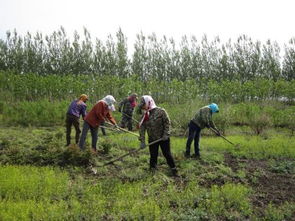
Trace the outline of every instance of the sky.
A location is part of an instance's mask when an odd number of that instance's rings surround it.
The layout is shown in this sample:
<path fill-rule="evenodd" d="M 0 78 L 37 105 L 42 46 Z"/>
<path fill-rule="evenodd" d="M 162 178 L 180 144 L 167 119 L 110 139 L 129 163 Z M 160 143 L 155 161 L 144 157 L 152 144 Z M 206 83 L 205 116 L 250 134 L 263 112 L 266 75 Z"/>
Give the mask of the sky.
<path fill-rule="evenodd" d="M 105 42 L 108 35 L 114 36 L 120 27 L 127 38 L 128 48 L 133 47 L 136 38 L 136 34 L 142 33 L 146 36 L 155 33 L 160 38 L 164 35 L 169 38 L 172 37 L 176 42 L 180 43 L 181 37 L 185 35 L 189 37 L 193 36 L 201 40 L 203 35 L 206 34 L 209 40 L 219 36 L 222 41 L 226 41 L 229 39 L 236 40 L 238 36 L 245 34 L 254 40 L 258 40 L 264 42 L 269 39 L 272 41 L 276 41 L 282 46 L 288 42 L 290 38 L 295 37 L 295 31 L 294 27 L 295 15 L 294 11 L 295 5 L 295 0 L 0 0 L 0 38 L 5 39 L 7 30 L 13 31 L 15 28 L 18 34 L 24 35 L 28 32 L 33 33 L 40 32 L 44 34 L 50 34 L 57 30 L 62 26 L 65 28 L 68 36 L 72 36 L 75 30 L 82 34 L 84 26 L 89 31 L 93 39 L 97 38 Z"/>

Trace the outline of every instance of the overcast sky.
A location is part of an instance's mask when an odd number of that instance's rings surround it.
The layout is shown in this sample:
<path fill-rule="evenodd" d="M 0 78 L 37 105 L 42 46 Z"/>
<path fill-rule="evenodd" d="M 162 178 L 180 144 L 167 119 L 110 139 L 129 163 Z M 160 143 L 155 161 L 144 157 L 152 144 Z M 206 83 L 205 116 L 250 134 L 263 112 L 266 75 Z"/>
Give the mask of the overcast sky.
<path fill-rule="evenodd" d="M 145 36 L 154 33 L 160 38 L 164 35 L 174 38 L 179 43 L 182 35 L 186 35 L 189 37 L 193 35 L 200 39 L 205 34 L 211 39 L 218 35 L 223 41 L 227 41 L 230 37 L 234 42 L 239 35 L 245 34 L 255 40 L 259 40 L 264 42 L 268 39 L 276 41 L 281 45 L 288 42 L 290 38 L 295 36 L 294 21 L 295 23 L 295 0 L 0 0 L 0 38 L 4 40 L 6 31 L 16 29 L 19 34 L 24 35 L 28 31 L 34 34 L 37 30 L 45 34 L 49 34 L 63 26 L 70 37 L 75 29 L 82 34 L 83 26 L 88 29 L 92 37 L 105 41 L 105 40 L 110 33 L 113 37 L 120 27 L 127 38 L 128 44 L 133 45 L 136 35 L 142 31 Z"/>

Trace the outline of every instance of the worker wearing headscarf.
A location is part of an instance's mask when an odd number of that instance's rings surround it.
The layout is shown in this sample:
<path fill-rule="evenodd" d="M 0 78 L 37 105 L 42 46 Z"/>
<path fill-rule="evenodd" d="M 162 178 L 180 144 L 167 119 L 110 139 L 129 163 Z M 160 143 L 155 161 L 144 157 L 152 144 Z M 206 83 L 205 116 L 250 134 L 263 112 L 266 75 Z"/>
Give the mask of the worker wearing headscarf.
<path fill-rule="evenodd" d="M 166 159 L 167 163 L 171 169 L 173 175 L 177 177 L 177 170 L 175 166 L 174 160 L 171 153 L 170 146 L 170 129 L 171 125 L 169 117 L 167 113 L 164 108 L 157 107 L 152 97 L 148 95 L 144 95 L 146 96 L 142 96 L 140 105 L 138 107 L 145 111 L 139 124 L 140 128 L 140 135 L 139 139 L 141 142 L 141 148 L 145 148 L 145 131 L 147 131 L 148 137 L 148 142 L 150 143 L 159 140 L 159 141 L 149 146 L 150 156 L 150 169 L 154 171 L 157 167 L 158 150 L 160 146 L 163 154 Z"/>
<path fill-rule="evenodd" d="M 219 112 L 219 108 L 217 104 L 213 103 L 210 104 L 199 109 L 196 113 L 193 119 L 189 122 L 188 126 L 189 130 L 189 133 L 186 145 L 185 157 L 190 157 L 190 149 L 192 141 L 194 140 L 194 153 L 191 157 L 198 158 L 200 157 L 200 150 L 199 146 L 200 136 L 201 130 L 205 128 L 205 127 L 212 128 L 220 134 L 214 123 L 212 119 L 212 115 Z"/>
<path fill-rule="evenodd" d="M 99 125 L 105 121 L 106 119 L 110 121 L 113 125 L 117 125 L 115 120 L 112 116 L 110 112 L 115 110 L 114 103 L 116 102 L 115 98 L 111 95 L 108 95 L 101 100 L 97 102 L 86 116 L 84 122 L 81 138 L 79 144 L 80 147 L 83 151 L 88 130 L 90 129 L 92 138 L 92 150 L 96 152 L 96 147 L 98 136 L 98 131 Z"/>

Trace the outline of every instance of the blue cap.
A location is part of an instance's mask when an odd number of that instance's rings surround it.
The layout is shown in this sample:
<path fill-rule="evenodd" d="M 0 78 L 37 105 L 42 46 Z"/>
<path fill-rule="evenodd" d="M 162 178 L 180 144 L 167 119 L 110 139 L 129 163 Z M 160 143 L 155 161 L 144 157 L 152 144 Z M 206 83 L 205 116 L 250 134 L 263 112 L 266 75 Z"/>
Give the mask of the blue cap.
<path fill-rule="evenodd" d="M 217 104 L 213 103 L 212 103 L 209 105 L 207 106 L 213 111 L 211 112 L 215 113 L 219 112 L 219 108 Z"/>

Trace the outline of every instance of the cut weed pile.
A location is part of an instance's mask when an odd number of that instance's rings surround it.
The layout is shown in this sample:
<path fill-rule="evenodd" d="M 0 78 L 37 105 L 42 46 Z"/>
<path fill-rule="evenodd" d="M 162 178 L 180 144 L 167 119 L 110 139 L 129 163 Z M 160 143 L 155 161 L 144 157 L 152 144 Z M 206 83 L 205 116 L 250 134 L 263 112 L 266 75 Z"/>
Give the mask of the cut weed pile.
<path fill-rule="evenodd" d="M 171 137 L 172 151 L 180 174 L 179 178 L 173 178 L 163 156 L 160 154 L 158 161 L 158 170 L 152 174 L 148 169 L 149 155 L 147 148 L 137 152 L 106 166 L 99 166 L 140 147 L 137 138 L 125 134 L 111 133 L 105 137 L 99 135 L 98 151 L 95 155 L 90 151 L 80 151 L 76 145 L 65 146 L 64 128 L 0 128 L 0 175 L 5 178 L 0 180 L 0 192 L 2 197 L 0 203 L 0 219 L 5 220 L 19 219 L 24 220 L 48 220 L 52 219 L 75 220 L 130 220 L 134 219 L 147 220 L 293 220 L 295 216 L 295 191 L 294 187 L 295 179 L 295 151 L 292 147 L 293 137 L 286 139 L 288 135 L 271 136 L 267 139 L 254 136 L 228 136 L 235 143 L 241 143 L 241 148 L 237 149 L 219 137 L 203 136 L 201 143 L 201 160 L 187 159 L 183 156 L 186 139 Z M 90 138 L 88 135 L 87 146 L 89 148 Z"/>

